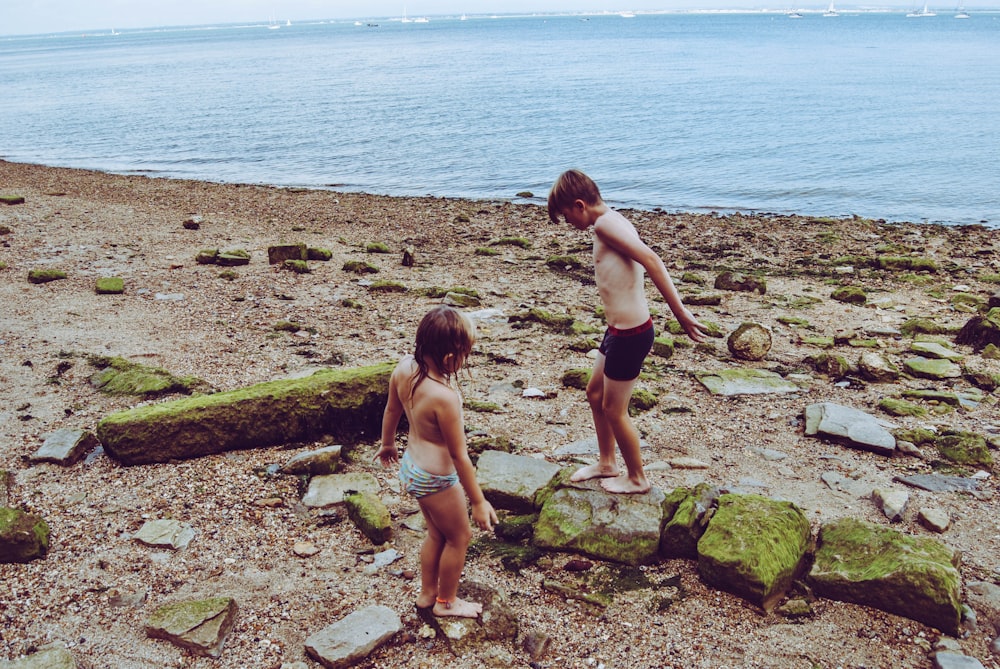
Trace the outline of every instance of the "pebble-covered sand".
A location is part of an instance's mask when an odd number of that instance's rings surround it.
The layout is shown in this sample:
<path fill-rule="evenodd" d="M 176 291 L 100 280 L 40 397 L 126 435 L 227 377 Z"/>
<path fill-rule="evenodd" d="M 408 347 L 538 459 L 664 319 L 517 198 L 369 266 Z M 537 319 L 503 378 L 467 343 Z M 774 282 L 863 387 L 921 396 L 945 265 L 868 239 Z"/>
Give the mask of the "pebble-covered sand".
<path fill-rule="evenodd" d="M 368 603 L 384 604 L 402 615 L 406 630 L 359 665 L 365 667 L 674 667 L 695 668 L 930 667 L 938 643 L 1000 668 L 989 647 L 997 634 L 985 615 L 958 640 L 902 617 L 819 598 L 806 618 L 789 619 L 702 584 L 693 561 L 671 560 L 643 568 L 653 583 L 679 577 L 676 602 L 661 608 L 661 592 L 648 589 L 623 593 L 602 611 L 541 586 L 546 579 L 577 587 L 582 576 L 562 569 L 572 556 L 553 554 L 517 574 L 504 570 L 498 557 L 473 549 L 464 576 L 500 589 L 519 613 L 522 632 L 551 636 L 549 653 L 533 660 L 519 643 L 485 646 L 456 659 L 442 643 L 424 637 L 413 611 L 421 534 L 404 527 L 417 505 L 400 493 L 394 474 L 370 462 L 376 444 L 356 444 L 346 469 L 375 473 L 395 520 L 396 569 L 365 573 L 374 548 L 341 512 L 323 516 L 303 506 L 299 479 L 267 473 L 296 454 L 325 445 L 325 441 L 238 452 L 169 464 L 124 467 L 101 453 L 71 467 L 30 461 L 46 436 L 62 426 L 92 430 L 103 416 L 149 399 L 107 396 L 91 387 L 89 355 L 119 356 L 227 390 L 332 366 L 357 366 L 396 359 L 410 350 L 417 322 L 448 287 L 472 288 L 495 317 L 484 321 L 463 388 L 466 398 L 498 404 L 499 412 L 466 412 L 467 428 L 510 439 L 520 453 L 557 461 L 557 448 L 593 436 L 583 392 L 561 385 L 564 371 L 591 366 L 587 351 L 569 348 L 575 337 L 506 319 L 536 307 L 599 327 L 588 233 L 549 223 L 542 198 L 487 201 L 394 197 L 157 179 L 0 162 L 0 195 L 24 196 L 24 204 L 0 205 L 0 463 L 14 475 L 9 503 L 45 517 L 53 532 L 48 557 L 24 565 L 0 564 L 0 662 L 55 642 L 69 647 L 79 667 L 235 669 L 305 662 L 304 639 Z M 646 241 L 662 255 L 683 295 L 722 294 L 720 305 L 691 307 L 725 334 L 749 320 L 772 329 L 772 349 L 759 363 L 733 360 L 722 337 L 700 347 L 679 345 L 670 360 L 650 358 L 639 386 L 659 396 L 656 407 L 637 416 L 649 477 L 663 491 L 704 481 L 721 486 L 744 486 L 797 503 L 817 527 L 844 515 L 889 524 L 872 500 L 829 488 L 820 477 L 829 472 L 877 487 L 904 488 L 893 476 L 931 471 L 934 453 L 888 458 L 802 435 L 804 406 L 823 400 L 851 406 L 906 427 L 956 428 L 996 436 L 1000 425 L 995 392 L 973 407 L 948 410 L 928 404 L 925 418 L 888 416 L 877 409 L 879 400 L 912 388 L 969 389 L 967 380 L 904 379 L 887 385 L 824 375 L 806 361 L 823 350 L 806 338 L 836 337 L 835 352 L 856 363 L 864 339 L 893 362 L 903 359 L 912 340 L 892 333 L 916 315 L 956 328 L 974 315 L 952 299 L 960 292 L 986 301 L 1000 289 L 1000 241 L 996 230 L 763 215 L 714 216 L 627 211 Z M 989 471 L 981 497 L 909 489 L 909 510 L 895 528 L 917 535 L 932 535 L 916 521 L 917 509 L 930 505 L 948 513 L 952 526 L 936 538 L 963 553 L 963 580 L 1000 582 L 1000 525 L 995 476 Z M 160 604 L 217 595 L 236 597 L 239 616 L 218 660 L 198 657 L 143 632 L 148 615 Z M 802 393 L 724 398 L 709 394 L 692 372 L 738 366 L 802 375 Z M 150 548 L 130 538 L 147 519 L 172 518 L 192 524 L 196 538 L 181 552 Z M 331 261 L 309 261 L 310 273 L 300 274 L 267 264 L 267 247 L 286 241 L 331 250 Z M 878 253 L 930 258 L 938 272 L 848 270 L 837 259 Z M 765 294 L 714 290 L 713 279 L 726 268 L 760 276 L 768 283 Z M 200 249 L 246 249 L 251 263 L 230 269 L 194 261 Z M 843 283 L 865 287 L 868 305 L 851 305 L 829 297 Z M 95 295 L 97 277 L 122 277 L 122 295 Z M 29 284 L 30 269 L 65 270 L 66 280 Z M 665 329 L 670 311 L 647 284 L 658 330 Z M 545 264 L 557 254 L 579 258 L 578 272 Z M 378 273 L 359 274 L 342 269 L 348 260 L 370 263 Z M 398 281 L 403 292 L 372 292 L 372 281 Z M 996 364 L 959 345 L 966 357 L 997 372 Z M 303 542 L 320 549 L 301 558 L 292 549 Z M 676 468 L 683 457 L 701 462 L 705 468 Z M 282 321 L 299 323 L 298 332 L 274 329 Z M 412 249 L 417 263 L 403 266 L 403 249 Z M 521 388 L 538 388 L 544 397 L 521 397 Z M 368 253 L 373 242 L 385 243 L 389 253 Z M 517 237 L 531 244 L 495 243 Z"/>

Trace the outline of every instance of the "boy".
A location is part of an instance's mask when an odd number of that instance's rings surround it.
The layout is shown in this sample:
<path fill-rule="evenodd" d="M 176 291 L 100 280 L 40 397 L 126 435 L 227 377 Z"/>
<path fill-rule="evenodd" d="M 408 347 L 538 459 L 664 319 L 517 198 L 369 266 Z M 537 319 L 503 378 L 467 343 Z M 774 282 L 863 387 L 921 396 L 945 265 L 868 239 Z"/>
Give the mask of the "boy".
<path fill-rule="evenodd" d="M 605 204 L 595 183 L 579 170 L 568 170 L 557 179 L 548 196 L 548 210 L 551 221 L 558 222 L 561 215 L 575 229 L 593 228 L 593 253 L 596 283 L 605 311 L 608 327 L 598 353 L 586 392 L 593 418 L 599 447 L 599 462 L 583 467 L 570 476 L 573 482 L 602 477 L 601 486 L 610 493 L 645 493 L 651 488 L 642 466 L 639 435 L 628 414 L 628 405 L 643 362 L 651 349 L 655 335 L 645 296 L 644 272 L 648 274 L 687 334 L 696 342 L 704 340 L 706 328 L 685 308 L 661 258 L 642 241 L 633 225 L 622 215 Z M 627 468 L 625 473 L 620 473 L 615 456 L 616 443 Z"/>

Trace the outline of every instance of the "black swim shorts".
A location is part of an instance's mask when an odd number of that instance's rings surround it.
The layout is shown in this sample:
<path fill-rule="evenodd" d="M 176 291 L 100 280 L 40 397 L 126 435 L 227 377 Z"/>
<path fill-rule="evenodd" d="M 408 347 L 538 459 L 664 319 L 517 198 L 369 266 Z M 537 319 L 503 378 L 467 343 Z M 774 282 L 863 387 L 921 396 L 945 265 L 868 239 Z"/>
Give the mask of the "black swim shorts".
<path fill-rule="evenodd" d="M 609 326 L 599 347 L 599 351 L 605 355 L 604 373 L 607 378 L 620 381 L 629 381 L 638 377 L 642 364 L 652 347 L 655 333 L 651 317 L 647 322 L 637 327 L 624 330 Z"/>

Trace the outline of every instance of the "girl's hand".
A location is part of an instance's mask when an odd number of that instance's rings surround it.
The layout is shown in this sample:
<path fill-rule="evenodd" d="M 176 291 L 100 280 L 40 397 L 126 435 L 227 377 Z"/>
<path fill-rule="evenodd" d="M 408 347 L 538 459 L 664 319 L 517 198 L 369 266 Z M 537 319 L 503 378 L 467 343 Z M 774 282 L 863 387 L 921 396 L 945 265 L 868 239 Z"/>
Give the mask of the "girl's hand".
<path fill-rule="evenodd" d="M 376 460 L 381 460 L 382 467 L 387 467 L 396 464 L 398 461 L 398 451 L 395 444 L 393 443 L 387 445 L 385 444 L 378 450 L 373 458 L 373 462 Z"/>
<path fill-rule="evenodd" d="M 472 517 L 477 526 L 481 529 L 491 531 L 494 525 L 499 522 L 497 515 L 491 504 L 484 499 L 481 503 L 472 504 Z"/>

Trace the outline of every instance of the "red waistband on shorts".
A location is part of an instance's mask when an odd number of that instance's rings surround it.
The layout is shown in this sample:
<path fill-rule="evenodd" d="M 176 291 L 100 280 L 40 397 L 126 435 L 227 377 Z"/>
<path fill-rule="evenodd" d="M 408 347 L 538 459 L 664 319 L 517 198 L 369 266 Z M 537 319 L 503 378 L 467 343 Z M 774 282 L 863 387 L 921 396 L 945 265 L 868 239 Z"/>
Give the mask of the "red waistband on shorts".
<path fill-rule="evenodd" d="M 625 329 L 621 329 L 608 325 L 608 331 L 611 335 L 620 337 L 636 335 L 644 332 L 652 328 L 653 324 L 651 316 L 646 322 L 636 327 Z"/>

